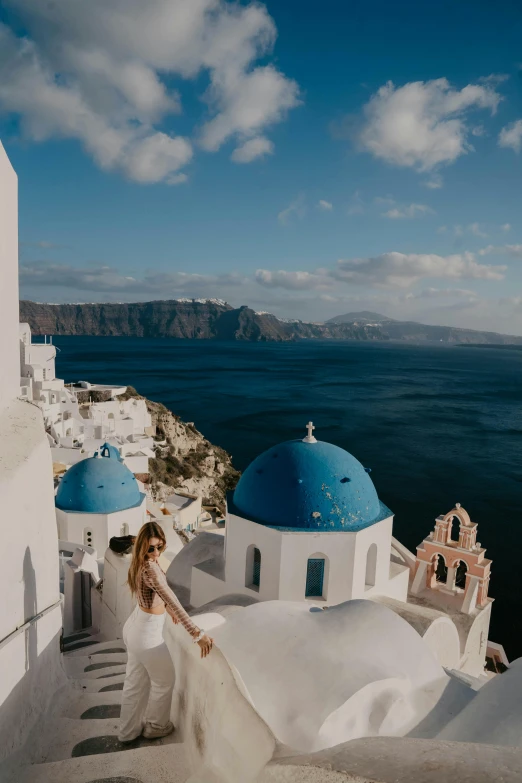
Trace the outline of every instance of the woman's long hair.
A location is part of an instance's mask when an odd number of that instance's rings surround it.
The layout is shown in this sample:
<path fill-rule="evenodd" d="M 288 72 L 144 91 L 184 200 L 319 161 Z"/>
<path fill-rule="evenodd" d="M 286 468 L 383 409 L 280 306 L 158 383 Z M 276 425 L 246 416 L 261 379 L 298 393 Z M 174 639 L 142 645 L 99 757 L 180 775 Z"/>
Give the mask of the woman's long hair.
<path fill-rule="evenodd" d="M 151 538 L 156 538 L 160 540 L 165 548 L 166 540 L 164 532 L 160 525 L 153 521 L 149 521 L 142 526 L 137 536 L 134 544 L 132 561 L 129 568 L 127 582 L 133 595 L 136 594 L 137 590 L 140 571 L 146 561 Z"/>

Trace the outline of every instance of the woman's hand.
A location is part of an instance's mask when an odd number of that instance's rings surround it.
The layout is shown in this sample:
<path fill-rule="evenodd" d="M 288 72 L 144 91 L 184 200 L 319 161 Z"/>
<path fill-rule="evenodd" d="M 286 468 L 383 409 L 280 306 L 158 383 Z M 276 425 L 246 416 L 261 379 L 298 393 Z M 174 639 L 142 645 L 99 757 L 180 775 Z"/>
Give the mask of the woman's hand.
<path fill-rule="evenodd" d="M 213 647 L 213 639 L 206 634 L 196 643 L 199 645 L 201 652 L 201 658 L 205 657 L 209 654 Z"/>

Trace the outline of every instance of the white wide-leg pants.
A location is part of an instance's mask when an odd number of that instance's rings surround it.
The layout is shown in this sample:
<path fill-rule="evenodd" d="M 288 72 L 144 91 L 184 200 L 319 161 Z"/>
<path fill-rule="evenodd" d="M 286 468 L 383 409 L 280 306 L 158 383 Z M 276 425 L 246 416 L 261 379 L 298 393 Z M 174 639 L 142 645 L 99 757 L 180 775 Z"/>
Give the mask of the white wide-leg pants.
<path fill-rule="evenodd" d="M 146 722 L 157 728 L 164 728 L 170 719 L 172 696 L 175 677 L 173 663 L 163 638 L 163 630 L 166 614 L 156 615 L 148 614 L 137 606 L 123 627 L 123 639 L 127 648 L 128 659 L 123 690 L 119 734 L 119 741 L 131 741 L 140 735 Z"/>

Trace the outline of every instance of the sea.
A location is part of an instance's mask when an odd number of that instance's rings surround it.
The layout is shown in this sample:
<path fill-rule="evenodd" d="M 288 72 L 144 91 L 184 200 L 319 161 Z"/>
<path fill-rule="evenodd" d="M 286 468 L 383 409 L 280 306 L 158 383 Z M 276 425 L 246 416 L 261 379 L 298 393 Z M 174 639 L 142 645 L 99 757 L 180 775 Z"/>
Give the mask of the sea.
<path fill-rule="evenodd" d="M 66 380 L 131 385 L 146 397 L 161 402 L 185 420 L 193 422 L 206 438 L 230 452 L 235 466 L 241 471 L 262 451 L 281 441 L 306 435 L 305 425 L 312 420 L 316 437 L 347 449 L 369 469 L 380 498 L 395 513 L 394 535 L 412 551 L 434 527 L 435 518 L 460 502 L 479 526 L 478 538 L 493 561 L 490 594 L 494 599 L 490 639 L 503 644 L 510 660 L 522 655 L 522 376 L 522 351 L 457 346 L 351 342 L 259 343 L 113 337 L 57 336 L 57 376 Z"/>

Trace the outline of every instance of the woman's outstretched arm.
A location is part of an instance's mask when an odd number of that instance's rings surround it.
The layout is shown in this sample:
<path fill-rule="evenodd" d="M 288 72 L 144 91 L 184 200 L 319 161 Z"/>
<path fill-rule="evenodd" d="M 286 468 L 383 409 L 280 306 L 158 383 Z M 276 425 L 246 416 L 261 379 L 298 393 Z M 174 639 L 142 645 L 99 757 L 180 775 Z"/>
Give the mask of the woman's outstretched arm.
<path fill-rule="evenodd" d="M 200 632 L 200 630 L 193 622 L 167 583 L 166 577 L 159 564 L 148 560 L 144 572 L 144 578 L 146 582 L 160 597 L 164 601 L 167 611 L 175 623 L 181 623 L 183 626 L 192 637 L 197 637 Z"/>

